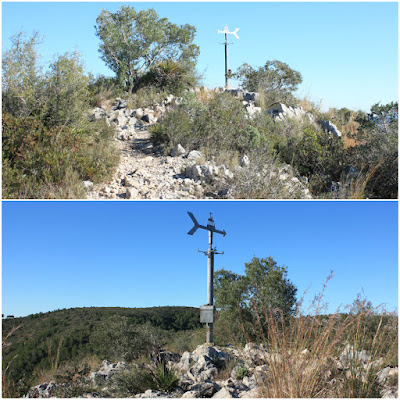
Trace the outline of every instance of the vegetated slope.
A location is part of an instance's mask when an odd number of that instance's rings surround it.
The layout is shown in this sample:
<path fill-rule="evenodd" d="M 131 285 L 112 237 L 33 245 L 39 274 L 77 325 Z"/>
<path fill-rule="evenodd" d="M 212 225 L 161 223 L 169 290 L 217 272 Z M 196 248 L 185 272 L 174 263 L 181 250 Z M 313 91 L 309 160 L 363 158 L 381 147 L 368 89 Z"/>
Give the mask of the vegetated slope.
<path fill-rule="evenodd" d="M 141 308 L 99 307 L 92 307 L 88 308 L 80 308 L 66 309 L 31 315 L 22 318 L 6 319 L 2 320 L 3 336 L 3 369 L 11 362 L 9 372 L 12 379 L 16 382 L 21 379 L 26 380 L 35 370 L 52 368 L 56 363 L 82 358 L 88 355 L 96 354 L 96 350 L 90 340 L 92 334 L 98 326 L 106 322 L 109 318 L 117 316 L 128 318 L 130 323 L 139 325 L 148 323 L 161 331 L 174 332 L 185 330 L 190 330 L 200 327 L 198 309 L 190 307 L 163 307 Z M 14 327 L 20 327 L 5 339 Z"/>

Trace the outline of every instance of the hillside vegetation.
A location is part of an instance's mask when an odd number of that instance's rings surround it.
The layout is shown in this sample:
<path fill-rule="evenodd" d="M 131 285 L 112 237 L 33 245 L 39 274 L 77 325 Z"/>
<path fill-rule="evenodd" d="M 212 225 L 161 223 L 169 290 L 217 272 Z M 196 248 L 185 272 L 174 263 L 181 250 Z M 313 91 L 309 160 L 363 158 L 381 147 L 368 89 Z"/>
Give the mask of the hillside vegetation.
<path fill-rule="evenodd" d="M 123 336 L 128 336 L 127 331 L 121 327 L 121 321 L 125 322 L 126 329 L 131 327 L 143 329 L 150 336 L 151 327 L 155 327 L 158 340 L 163 344 L 169 342 L 173 348 L 173 342 L 179 342 L 179 335 L 175 336 L 177 332 L 194 331 L 200 326 L 198 309 L 187 307 L 160 307 L 146 308 L 92 307 L 59 310 L 51 312 L 35 314 L 20 318 L 7 318 L 2 320 L 3 344 L 3 370 L 10 363 L 6 377 L 19 386 L 22 392 L 30 385 L 36 382 L 44 371 L 51 371 L 55 372 L 60 365 L 74 363 L 78 364 L 83 360 L 95 362 L 101 362 L 101 356 L 113 360 L 112 354 L 105 352 L 102 346 L 110 336 L 96 341 L 96 335 L 111 329 L 117 342 Z M 140 341 L 133 345 L 129 345 L 131 351 L 146 352 L 145 346 Z M 117 343 L 111 343 L 107 349 L 113 350 Z M 16 327 L 19 327 L 6 339 L 7 335 Z M 118 321 L 119 325 L 113 325 L 114 321 Z M 132 332 L 136 338 L 138 332 Z M 115 357 L 122 356 L 116 352 Z"/>
<path fill-rule="evenodd" d="M 216 310 L 213 340 L 215 345 L 222 346 L 224 350 L 212 349 L 205 345 L 205 328 L 200 325 L 199 309 L 187 307 L 120 308 L 116 307 L 97 307 L 66 309 L 19 318 L 3 318 L 3 397 L 38 396 L 41 392 L 44 397 L 77 397 L 87 393 L 101 393 L 107 397 L 124 397 L 144 392 L 149 389 L 170 393 L 174 393 L 173 397 L 202 397 L 191 390 L 201 391 L 198 384 L 213 385 L 206 398 L 219 391 L 233 390 L 236 397 L 244 391 L 253 390 L 253 395 L 271 397 L 315 397 L 318 393 L 328 397 L 378 397 L 387 390 L 395 390 L 392 380 L 386 385 L 389 375 L 397 374 L 398 358 L 398 317 L 380 308 L 373 308 L 372 304 L 359 296 L 344 312 L 324 313 L 323 297 L 330 275 L 321 293 L 316 296 L 307 310 L 302 309 L 302 299 L 296 300 L 297 286 L 287 278 L 287 267 L 278 265 L 272 257 L 262 258 L 253 257 L 245 266 L 244 276 L 222 268 L 214 273 L 215 302 Z"/>
<path fill-rule="evenodd" d="M 192 92 L 200 88 L 201 78 L 195 69 L 200 49 L 194 43 L 196 28 L 188 24 L 178 26 L 161 17 L 152 9 L 136 12 L 133 7 L 123 6 L 115 14 L 105 10 L 97 17 L 95 29 L 100 41 L 101 58 L 114 73 L 113 77 L 95 76 L 85 73 L 84 62 L 78 53 L 66 53 L 47 66 L 40 65 L 37 49 L 42 40 L 37 32 L 30 37 L 18 32 L 11 39 L 12 47 L 3 53 L 2 107 L 3 198 L 82 198 L 86 196 L 84 181 L 100 183 L 111 179 L 121 156 L 115 147 L 116 124 L 106 124 L 107 118 L 90 119 L 94 109 L 122 96 L 132 114 L 138 108 L 149 107 L 153 110 L 171 94 L 184 97 L 183 102 L 172 106 L 152 128 L 153 140 L 167 153 L 179 143 L 189 150 L 200 150 L 210 159 L 214 158 L 234 168 L 245 154 L 252 164 L 234 183 L 232 193 L 235 198 L 287 198 L 288 194 L 273 179 L 287 164 L 291 167 L 293 178 L 303 177 L 314 198 L 398 198 L 398 103 L 374 104 L 368 112 L 343 108 L 322 112 L 317 104 L 296 97 L 295 93 L 302 80 L 302 74 L 279 60 L 267 60 L 261 68 L 244 64 L 232 75 L 239 80 L 242 89 L 259 94 L 256 104 L 260 111 L 251 118 L 246 114 L 242 102 L 225 93 L 206 91 Z M 343 137 L 334 137 L 309 119 L 275 121 L 267 111 L 278 104 L 301 107 L 318 121 L 332 121 L 343 133 Z"/>
<path fill-rule="evenodd" d="M 32 386 L 52 381 L 57 382 L 48 387 L 56 397 L 77 397 L 87 393 L 99 393 L 102 387 L 104 397 L 128 397 L 148 389 L 161 390 L 164 394 L 174 390 L 174 397 L 182 397 L 183 391 L 202 390 L 197 382 L 190 390 L 187 377 L 179 378 L 179 368 L 188 368 L 192 374 L 210 374 L 214 393 L 223 385 L 231 385 L 232 390 L 243 390 L 242 380 L 257 391 L 259 397 L 381 397 L 388 386 L 382 386 L 382 374 L 397 370 L 397 315 L 377 314 L 364 303 L 360 303 L 348 313 L 329 315 L 304 315 L 296 313 L 291 317 L 281 319 L 277 310 L 266 309 L 253 297 L 253 311 L 242 309 L 248 316 L 243 320 L 226 307 L 217 316 L 214 333 L 214 343 L 233 355 L 218 361 L 219 350 L 209 350 L 199 345 L 205 342 L 205 328 L 199 328 L 199 310 L 187 307 L 157 307 L 145 309 L 107 307 L 78 308 L 37 314 L 22 318 L 3 319 L 3 397 L 19 397 L 32 392 Z M 207 367 L 195 354 L 207 350 Z M 390 386 L 394 391 L 397 386 L 391 374 Z M 362 364 L 348 364 L 352 356 Z M 239 300 L 230 297 L 227 304 Z M 229 278 L 220 274 L 219 280 Z M 245 336 L 238 334 L 238 326 Z M 235 385 L 228 379 L 234 377 Z M 249 315 L 254 319 L 250 324 Z M 232 318 L 224 318 L 224 313 Z"/>

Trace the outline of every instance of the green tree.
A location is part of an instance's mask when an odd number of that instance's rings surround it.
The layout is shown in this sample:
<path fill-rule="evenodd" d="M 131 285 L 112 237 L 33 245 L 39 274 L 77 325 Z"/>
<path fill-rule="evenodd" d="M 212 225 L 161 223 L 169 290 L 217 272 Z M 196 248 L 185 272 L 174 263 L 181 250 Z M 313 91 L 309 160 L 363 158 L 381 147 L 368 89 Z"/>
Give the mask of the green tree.
<path fill-rule="evenodd" d="M 38 63 L 39 57 L 37 51 L 37 47 L 41 40 L 39 34 L 35 31 L 29 39 L 24 32 L 19 32 L 11 37 L 11 48 L 3 53 L 2 60 L 2 104 L 4 109 L 15 116 L 27 116 L 31 115 L 40 108 L 43 100 L 41 86 L 41 69 Z"/>
<path fill-rule="evenodd" d="M 235 77 L 241 81 L 241 86 L 245 89 L 250 91 L 262 93 L 265 97 L 265 103 L 267 107 L 279 102 L 289 104 L 293 102 L 294 98 L 292 93 L 297 89 L 298 85 L 303 81 L 300 73 L 294 70 L 287 64 L 277 60 L 267 61 L 264 66 L 257 69 L 255 69 L 247 63 L 241 65 L 235 75 Z"/>
<path fill-rule="evenodd" d="M 198 46 L 192 43 L 196 32 L 195 28 L 188 24 L 179 26 L 170 22 L 165 18 L 160 18 L 154 9 L 144 10 L 137 12 L 133 7 L 123 6 L 115 13 L 103 9 L 96 21 L 96 34 L 101 41 L 99 50 L 102 58 L 110 69 L 116 73 L 119 80 L 129 92 L 132 92 L 139 79 L 154 66 L 166 60 L 172 60 L 178 62 L 187 69 L 194 69 L 199 50 Z"/>
<path fill-rule="evenodd" d="M 220 323 L 225 324 L 234 335 L 238 341 L 255 340 L 261 334 L 266 335 L 267 329 L 265 314 L 271 312 L 278 316 L 282 315 L 287 319 L 294 313 L 295 309 L 297 288 L 287 277 L 287 268 L 279 265 L 270 257 L 261 259 L 254 257 L 250 262 L 245 264 L 245 275 L 240 275 L 223 269 L 216 272 L 214 277 L 215 297 L 215 304 L 219 312 Z"/>

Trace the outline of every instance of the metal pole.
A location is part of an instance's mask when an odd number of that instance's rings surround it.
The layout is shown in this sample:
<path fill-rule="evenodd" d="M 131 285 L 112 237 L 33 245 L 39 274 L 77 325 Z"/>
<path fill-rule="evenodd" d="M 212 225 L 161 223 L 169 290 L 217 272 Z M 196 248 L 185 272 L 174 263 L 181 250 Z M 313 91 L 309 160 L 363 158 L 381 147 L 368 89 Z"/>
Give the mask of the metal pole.
<path fill-rule="evenodd" d="M 213 287 L 214 265 L 214 254 L 225 254 L 223 253 L 218 253 L 213 247 L 213 232 L 226 236 L 225 230 L 217 230 L 214 223 L 211 212 L 206 226 L 200 225 L 192 213 L 188 212 L 189 217 L 191 218 L 194 224 L 193 228 L 187 233 L 192 236 L 197 230 L 199 228 L 204 229 L 209 231 L 209 247 L 208 252 L 202 251 L 207 257 L 207 305 L 201 306 L 200 309 L 200 322 L 206 324 L 206 343 L 213 343 L 213 326 L 215 309 L 213 303 Z"/>
<path fill-rule="evenodd" d="M 214 252 L 212 247 L 213 243 L 213 232 L 209 230 L 209 250 L 207 256 L 207 305 L 213 305 L 213 286 L 214 264 Z M 206 323 L 206 343 L 213 343 L 213 323 Z"/>
<path fill-rule="evenodd" d="M 228 40 L 227 33 L 225 33 L 225 88 L 227 89 L 229 88 L 228 77 Z"/>

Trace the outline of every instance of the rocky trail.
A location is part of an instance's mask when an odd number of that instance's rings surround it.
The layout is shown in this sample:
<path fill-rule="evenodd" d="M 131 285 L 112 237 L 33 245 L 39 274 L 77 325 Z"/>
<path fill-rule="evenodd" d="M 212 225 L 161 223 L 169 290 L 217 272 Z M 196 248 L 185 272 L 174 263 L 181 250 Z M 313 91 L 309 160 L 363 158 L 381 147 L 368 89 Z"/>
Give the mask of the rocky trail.
<path fill-rule="evenodd" d="M 181 157 L 162 156 L 160 151 L 154 148 L 146 125 L 135 129 L 132 140 L 122 141 L 116 140 L 117 145 L 121 152 L 121 161 L 111 181 L 93 186 L 86 196 L 90 199 L 188 199 L 204 198 L 204 191 L 200 182 L 185 177 L 182 172 L 188 162 Z"/>
<path fill-rule="evenodd" d="M 236 198 L 234 190 L 235 182 L 240 175 L 245 175 L 247 180 L 252 179 L 246 176 L 255 168 L 245 154 L 232 171 L 224 164 L 216 164 L 214 160 L 207 160 L 203 154 L 197 150 L 187 151 L 179 144 L 167 155 L 153 145 L 148 127 L 157 123 L 172 107 L 179 106 L 182 99 L 170 95 L 160 103 L 146 108 L 130 109 L 126 100 L 118 98 L 111 104 L 94 109 L 90 118 L 94 121 L 105 118 L 106 122 L 115 129 L 115 142 L 121 153 L 120 163 L 110 181 L 95 185 L 89 181 L 83 182 L 88 199 L 206 199 L 219 198 Z M 275 174 L 288 193 L 297 193 L 295 198 L 312 198 L 308 188 L 294 174 L 289 164 L 274 172 L 262 171 L 266 176 Z M 301 118 L 305 116 L 316 124 L 313 116 L 307 113 L 300 107 L 287 107 L 280 103 L 277 108 L 269 111 L 276 121 L 282 121 L 286 118 Z M 256 93 L 240 93 L 233 93 L 240 98 L 250 118 L 257 113 L 261 112 L 261 108 L 254 105 Z M 321 121 L 325 123 L 324 129 L 335 136 L 342 136 L 336 127 L 328 121 Z"/>

